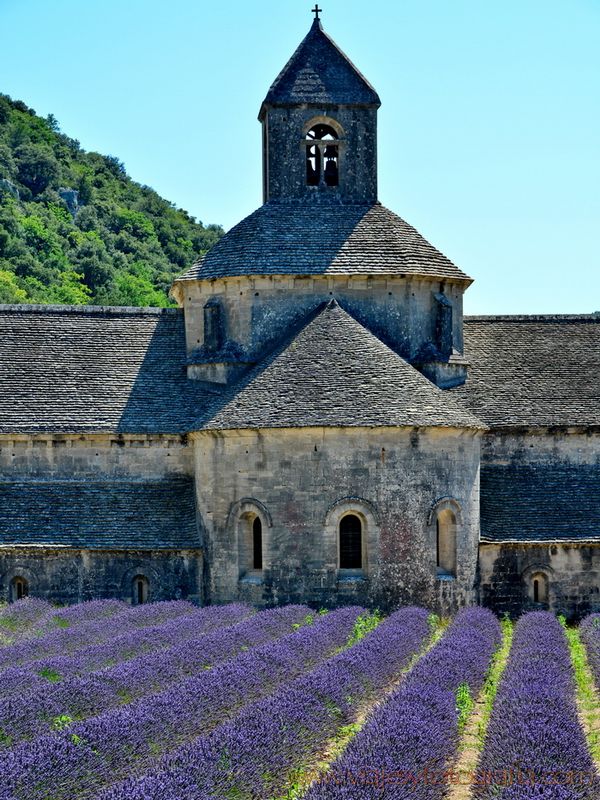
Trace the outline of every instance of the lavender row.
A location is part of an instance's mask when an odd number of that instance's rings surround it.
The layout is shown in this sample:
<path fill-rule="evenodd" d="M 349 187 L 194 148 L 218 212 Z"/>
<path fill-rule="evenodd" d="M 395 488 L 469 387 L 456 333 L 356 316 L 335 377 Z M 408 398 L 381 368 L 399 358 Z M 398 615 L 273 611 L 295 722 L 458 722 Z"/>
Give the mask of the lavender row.
<path fill-rule="evenodd" d="M 498 800 L 524 800 L 531 797 L 556 798 L 562 800 L 592 800 L 600 795 L 600 784 L 578 718 L 575 696 L 575 686 L 568 644 L 561 626 L 550 612 L 531 612 L 521 618 L 516 627 L 508 664 L 499 686 L 479 766 L 474 796 L 480 800 L 491 798 Z"/>
<path fill-rule="evenodd" d="M 233 717 L 246 705 L 272 692 L 280 685 L 315 667 L 347 642 L 362 608 L 348 607 L 320 616 L 312 623 L 278 640 L 245 652 L 234 659 L 202 674 L 179 683 L 167 690 L 74 725 L 59 733 L 40 737 L 30 743 L 24 743 L 0 755 L 0 800 L 39 800 L 51 797 L 55 800 L 92 797 L 101 788 L 127 776 L 147 772 L 159 755 L 171 751 Z"/>
<path fill-rule="evenodd" d="M 492 612 L 479 608 L 469 608 L 461 611 L 443 637 L 416 665 L 405 680 L 373 714 L 342 755 L 325 775 L 309 789 L 304 800 L 372 800 L 383 796 L 387 799 L 436 800 L 444 796 L 447 785 L 443 776 L 456 754 L 459 738 L 459 715 L 457 707 L 457 690 L 466 684 L 473 695 L 482 687 L 493 654 L 501 642 L 501 627 Z"/>
<path fill-rule="evenodd" d="M 366 703 L 372 700 L 394 680 L 424 646 L 429 635 L 428 614 L 424 609 L 406 608 L 394 614 L 351 648 L 333 657 L 310 673 L 284 686 L 272 695 L 246 708 L 232 721 L 165 758 L 154 773 L 137 780 L 128 780 L 100 795 L 103 800 L 162 800 L 174 797 L 185 800 L 201 797 L 267 798 L 282 793 L 291 774 L 313 761 L 342 726 L 354 721 Z"/>
<path fill-rule="evenodd" d="M 8 698 L 15 693 L 21 696 L 35 691 L 43 693 L 48 690 L 48 683 L 84 675 L 136 657 L 145 653 L 153 652 L 193 639 L 212 630 L 237 623 L 254 613 L 252 607 L 242 604 L 231 604 L 226 606 L 211 606 L 200 609 L 184 605 L 184 609 L 189 613 L 169 619 L 160 625 L 141 627 L 137 626 L 132 630 L 125 627 L 125 631 L 98 644 L 77 648 L 71 655 L 43 658 L 0 671 L 0 697 Z M 105 620 L 100 639 L 105 639 L 105 630 L 111 631 L 120 617 Z"/>
<path fill-rule="evenodd" d="M 191 614 L 197 609 L 191 604 L 185 601 L 167 601 L 130 608 L 125 606 L 123 610 L 109 617 L 86 619 L 73 627 L 59 628 L 35 639 L 28 639 L 0 649 L 0 668 L 64 653 L 72 653 L 81 648 L 104 641 L 113 637 L 116 631 L 128 631 L 159 624 L 178 617 Z"/>
<path fill-rule="evenodd" d="M 32 635 L 41 622 L 53 609 L 51 605 L 45 601 L 32 598 L 27 598 L 0 608 L 0 645 L 14 641 Z"/>
<path fill-rule="evenodd" d="M 132 611 L 131 606 L 119 600 L 113 599 L 103 599 L 101 600 L 91 600 L 67 606 L 59 607 L 53 607 L 53 612 L 55 620 L 65 623 L 69 626 L 73 626 L 85 622 L 109 618 L 127 611 Z"/>
<path fill-rule="evenodd" d="M 213 607 L 210 622 L 214 632 L 203 635 L 202 621 L 197 620 L 197 638 L 163 650 L 143 655 L 110 668 L 81 677 L 77 677 L 49 686 L 47 682 L 41 688 L 0 701 L 0 730 L 5 733 L 0 738 L 0 745 L 13 746 L 19 741 L 40 736 L 73 719 L 82 720 L 119 706 L 153 692 L 158 692 L 177 682 L 198 674 L 247 650 L 289 633 L 311 615 L 307 606 L 290 605 L 261 612 L 232 626 L 231 606 Z"/>
<path fill-rule="evenodd" d="M 589 665 L 593 675 L 596 686 L 600 688 L 600 614 L 594 613 L 586 617 L 581 623 L 579 627 L 579 632 L 582 640 L 585 646 Z"/>
<path fill-rule="evenodd" d="M 59 608 L 44 600 L 36 598 L 25 598 L 0 609 L 0 631 L 13 642 L 35 636 L 39 637 L 57 628 L 68 627 L 84 622 L 108 617 L 128 609 L 127 605 L 120 601 L 112 600 L 90 601 L 63 608 Z"/>

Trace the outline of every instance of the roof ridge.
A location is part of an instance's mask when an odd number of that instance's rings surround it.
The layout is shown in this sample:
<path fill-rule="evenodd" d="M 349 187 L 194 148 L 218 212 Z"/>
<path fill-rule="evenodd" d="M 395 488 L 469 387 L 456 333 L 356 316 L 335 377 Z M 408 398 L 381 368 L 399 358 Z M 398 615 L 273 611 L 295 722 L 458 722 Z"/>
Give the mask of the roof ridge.
<path fill-rule="evenodd" d="M 149 485 L 183 483 L 188 483 L 194 480 L 191 476 L 175 473 L 172 475 L 166 475 L 162 477 L 148 478 L 141 477 L 137 478 L 132 478 L 128 476 L 127 479 L 105 477 L 103 478 L 86 477 L 82 476 L 71 478 L 63 478 L 59 477 L 22 479 L 11 480 L 6 478 L 0 478 L 0 486 L 7 485 L 51 485 L 60 484 L 93 486 L 118 484 L 119 486 L 134 485 L 144 486 Z"/>
<path fill-rule="evenodd" d="M 99 314 L 121 316 L 147 316 L 176 315 L 181 313 L 181 308 L 111 306 L 41 304 L 0 304 L 0 313 L 12 313 L 17 312 L 21 313 L 42 314 Z"/>
<path fill-rule="evenodd" d="M 464 315 L 464 322 L 475 321 L 480 321 L 484 322 L 493 321 L 508 321 L 523 322 L 538 321 L 542 322 L 565 321 L 581 321 L 600 322 L 600 312 L 591 312 L 593 313 L 573 314 L 536 314 L 526 315 L 522 314 L 512 315 Z"/>

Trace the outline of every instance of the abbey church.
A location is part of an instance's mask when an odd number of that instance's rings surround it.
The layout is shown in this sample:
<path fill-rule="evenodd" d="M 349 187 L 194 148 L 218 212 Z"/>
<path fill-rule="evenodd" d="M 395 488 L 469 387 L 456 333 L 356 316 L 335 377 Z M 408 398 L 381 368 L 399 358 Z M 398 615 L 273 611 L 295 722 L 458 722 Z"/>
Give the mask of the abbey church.
<path fill-rule="evenodd" d="M 178 309 L 0 305 L 0 601 L 35 596 L 63 603 L 110 596 L 135 603 L 184 597 L 203 604 L 244 600 L 260 606 L 299 601 L 323 608 L 355 602 L 384 609 L 415 602 L 444 613 L 478 602 L 502 613 L 545 607 L 576 617 L 600 606 L 600 315 L 463 316 L 463 295 L 473 280 L 398 215 L 379 204 L 377 193 L 377 93 L 316 20 L 267 93 L 261 110 L 264 205 L 234 227 L 171 287 Z"/>

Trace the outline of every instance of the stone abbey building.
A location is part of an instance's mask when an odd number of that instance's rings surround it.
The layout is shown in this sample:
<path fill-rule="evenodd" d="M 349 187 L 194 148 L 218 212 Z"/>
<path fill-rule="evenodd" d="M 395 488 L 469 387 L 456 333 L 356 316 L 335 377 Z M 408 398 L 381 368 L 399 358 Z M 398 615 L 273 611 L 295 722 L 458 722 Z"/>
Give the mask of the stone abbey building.
<path fill-rule="evenodd" d="M 15 599 L 28 594 L 63 602 L 110 596 L 138 601 L 184 597 L 211 604 L 241 599 L 261 605 L 301 600 L 321 607 L 356 602 L 387 608 L 412 601 L 445 611 L 478 601 L 500 612 L 546 606 L 575 616 L 600 606 L 600 316 L 463 316 L 462 299 L 472 280 L 408 224 L 377 200 L 377 93 L 328 36 L 318 19 L 271 87 L 261 107 L 264 203 L 173 284 L 178 309 L 6 306 L 0 308 L 0 599 Z"/>

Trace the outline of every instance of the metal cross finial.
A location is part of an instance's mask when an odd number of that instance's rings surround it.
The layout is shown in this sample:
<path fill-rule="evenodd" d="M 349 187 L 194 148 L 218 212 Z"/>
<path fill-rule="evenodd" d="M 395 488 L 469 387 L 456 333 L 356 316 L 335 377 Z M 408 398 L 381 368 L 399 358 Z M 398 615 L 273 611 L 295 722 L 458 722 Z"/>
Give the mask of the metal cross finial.
<path fill-rule="evenodd" d="M 311 10 L 315 15 L 315 19 L 319 20 L 319 13 L 323 11 L 322 10 L 321 7 L 320 9 L 317 3 L 315 4 L 315 8 Z"/>

